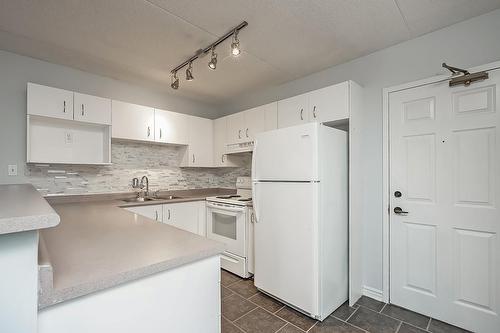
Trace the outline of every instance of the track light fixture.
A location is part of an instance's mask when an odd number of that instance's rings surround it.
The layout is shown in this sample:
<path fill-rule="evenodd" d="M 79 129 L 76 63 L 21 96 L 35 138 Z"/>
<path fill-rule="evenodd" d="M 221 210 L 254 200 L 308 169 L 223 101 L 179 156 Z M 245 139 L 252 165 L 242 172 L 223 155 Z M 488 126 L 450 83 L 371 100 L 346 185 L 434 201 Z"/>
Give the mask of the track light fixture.
<path fill-rule="evenodd" d="M 231 45 L 231 51 L 232 55 L 236 57 L 240 55 L 241 52 L 240 45 L 238 37 L 238 30 L 235 29 L 233 35 L 233 37 Z"/>
<path fill-rule="evenodd" d="M 177 76 L 177 72 L 181 69 L 187 66 L 186 71 L 186 80 L 190 81 L 194 80 L 192 65 L 193 61 L 211 52 L 211 57 L 208 66 L 211 70 L 215 70 L 217 66 L 217 53 L 215 53 L 215 48 L 227 39 L 232 37 L 231 50 L 231 54 L 236 57 L 241 54 L 241 50 L 240 43 L 238 37 L 238 32 L 249 24 L 245 21 L 239 24 L 239 25 L 232 29 L 223 36 L 205 48 L 197 51 L 193 56 L 182 63 L 176 67 L 171 71 L 171 86 L 174 90 L 179 88 L 179 79 Z"/>
<path fill-rule="evenodd" d="M 177 76 L 177 72 L 173 72 L 171 80 L 171 88 L 175 90 L 177 90 L 179 87 L 179 78 Z"/>
<path fill-rule="evenodd" d="M 194 77 L 192 73 L 192 62 L 189 62 L 188 68 L 186 70 L 186 81 L 190 81 L 194 80 Z"/>
<path fill-rule="evenodd" d="M 215 48 L 213 45 L 211 53 L 211 59 L 208 64 L 208 66 L 211 70 L 215 70 L 216 69 L 217 61 L 217 54 L 215 52 Z"/>

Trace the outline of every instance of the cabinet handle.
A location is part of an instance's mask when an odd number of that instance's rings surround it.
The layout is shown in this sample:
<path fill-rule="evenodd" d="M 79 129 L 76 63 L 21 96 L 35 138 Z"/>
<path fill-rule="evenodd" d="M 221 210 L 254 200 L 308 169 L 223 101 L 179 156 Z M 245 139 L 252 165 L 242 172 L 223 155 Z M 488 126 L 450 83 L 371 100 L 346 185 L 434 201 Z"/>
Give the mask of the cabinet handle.
<path fill-rule="evenodd" d="M 155 220 L 158 221 L 158 211 L 155 211 Z"/>
<path fill-rule="evenodd" d="M 238 138 L 241 139 L 241 130 L 238 130 Z"/>
<path fill-rule="evenodd" d="M 303 118 L 303 107 L 300 111 L 300 116 L 301 120 L 305 120 Z"/>
<path fill-rule="evenodd" d="M 254 213 L 252 213 L 251 216 L 251 223 L 254 223 Z"/>
<path fill-rule="evenodd" d="M 66 102 L 64 99 L 63 104 L 63 113 L 66 113 Z"/>
<path fill-rule="evenodd" d="M 246 137 L 248 138 L 249 137 L 248 133 L 249 129 L 247 127 L 246 132 Z"/>
<path fill-rule="evenodd" d="M 85 112 L 84 108 L 84 104 L 81 104 L 81 115 L 84 116 Z"/>
<path fill-rule="evenodd" d="M 148 126 L 147 129 L 147 137 L 150 137 L 150 126 Z"/>
<path fill-rule="evenodd" d="M 168 210 L 168 220 L 170 220 L 171 216 L 171 212 L 169 208 Z"/>
<path fill-rule="evenodd" d="M 225 161 L 225 154 L 222 154 L 221 159 L 222 163 L 226 162 Z"/>
<path fill-rule="evenodd" d="M 316 106 L 314 106 L 313 109 L 313 117 L 316 118 Z"/>
<path fill-rule="evenodd" d="M 195 154 L 193 154 L 192 158 L 192 162 L 195 163 Z"/>
<path fill-rule="evenodd" d="M 160 127 L 159 131 L 160 130 L 159 136 L 161 140 L 162 137 L 162 129 Z"/>

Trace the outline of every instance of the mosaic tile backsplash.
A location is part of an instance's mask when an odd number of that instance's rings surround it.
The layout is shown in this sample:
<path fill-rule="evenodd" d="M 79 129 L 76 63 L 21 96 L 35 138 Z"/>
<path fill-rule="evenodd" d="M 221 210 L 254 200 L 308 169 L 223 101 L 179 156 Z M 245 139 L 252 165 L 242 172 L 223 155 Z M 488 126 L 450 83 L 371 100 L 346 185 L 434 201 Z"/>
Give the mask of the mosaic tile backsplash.
<path fill-rule="evenodd" d="M 250 176 L 251 156 L 245 156 L 243 167 L 235 168 L 179 168 L 182 156 L 182 147 L 162 145 L 153 145 L 144 143 L 112 142 L 112 165 L 106 166 L 56 165 L 28 165 L 26 169 L 26 177 L 43 195 L 64 194 L 105 193 L 128 192 L 132 191 L 131 180 L 135 177 L 140 178 L 144 175 L 148 176 L 151 190 L 176 190 L 200 188 L 213 188 L 217 187 L 234 188 L 237 176 Z"/>

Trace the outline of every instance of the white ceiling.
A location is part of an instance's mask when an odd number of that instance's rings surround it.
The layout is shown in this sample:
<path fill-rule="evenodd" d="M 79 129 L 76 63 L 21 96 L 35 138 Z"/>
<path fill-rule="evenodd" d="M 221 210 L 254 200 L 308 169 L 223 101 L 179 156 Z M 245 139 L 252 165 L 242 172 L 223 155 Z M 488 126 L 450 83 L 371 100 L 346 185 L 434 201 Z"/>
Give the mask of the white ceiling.
<path fill-rule="evenodd" d="M 42 1 L 20 0 L 0 0 L 0 49 L 11 51 L 90 72 L 156 88 L 211 104 L 222 104 L 228 99 L 255 90 L 292 80 L 478 15 L 500 8 L 500 0 L 255 0 L 46 0 Z M 170 70 L 198 50 L 206 46 L 244 20 L 250 24 L 239 34 L 244 53 L 236 59 L 229 55 L 229 41 L 217 48 L 219 63 L 216 71 L 208 71 L 207 57 L 193 63 L 195 81 L 185 82 L 181 73 L 181 87 L 177 92 L 170 89 Z"/>

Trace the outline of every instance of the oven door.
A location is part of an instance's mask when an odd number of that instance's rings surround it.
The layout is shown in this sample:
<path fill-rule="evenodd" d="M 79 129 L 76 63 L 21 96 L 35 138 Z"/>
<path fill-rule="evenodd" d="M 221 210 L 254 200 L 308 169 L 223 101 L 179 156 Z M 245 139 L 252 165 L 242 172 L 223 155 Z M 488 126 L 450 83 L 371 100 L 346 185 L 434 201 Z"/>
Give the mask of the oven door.
<path fill-rule="evenodd" d="M 243 207 L 211 202 L 207 202 L 207 237 L 214 240 L 219 241 L 226 244 L 226 251 L 242 257 L 246 257 L 246 214 L 247 208 Z"/>

